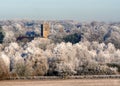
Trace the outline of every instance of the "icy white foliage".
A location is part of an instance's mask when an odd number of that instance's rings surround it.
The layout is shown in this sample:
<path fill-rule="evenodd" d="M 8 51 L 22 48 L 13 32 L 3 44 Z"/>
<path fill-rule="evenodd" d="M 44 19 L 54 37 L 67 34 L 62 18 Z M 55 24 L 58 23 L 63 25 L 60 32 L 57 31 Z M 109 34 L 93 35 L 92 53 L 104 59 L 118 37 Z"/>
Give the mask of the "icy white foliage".
<path fill-rule="evenodd" d="M 69 69 L 69 74 L 76 74 L 78 70 L 80 71 L 81 69 L 79 68 L 86 64 L 87 65 L 88 63 L 92 63 L 93 65 L 93 69 L 97 62 L 97 64 L 104 64 L 113 62 L 113 58 L 114 59 L 116 58 L 113 56 L 116 52 L 116 50 L 114 46 L 115 45 L 110 44 L 106 45 L 103 43 L 100 44 L 96 42 L 89 43 L 88 41 L 86 42 L 81 42 L 73 45 L 70 43 L 63 43 L 59 44 L 54 48 L 53 52 L 53 56 L 52 61 L 53 61 L 52 66 L 53 66 L 57 67 L 53 70 L 56 71 L 61 74 L 61 73 L 68 72 Z M 119 56 L 118 58 L 120 58 Z"/>
<path fill-rule="evenodd" d="M 10 68 L 10 58 L 3 52 L 1 52 L 0 55 L 0 59 L 2 59 L 3 60 L 5 64 L 8 69 Z"/>
<path fill-rule="evenodd" d="M 105 67 L 105 68 L 102 66 L 108 66 L 105 64 L 110 63 L 119 63 L 120 61 L 120 50 L 115 48 L 113 44 L 111 43 L 107 44 L 95 42 L 83 41 L 75 44 L 69 43 L 65 43 L 63 42 L 59 44 L 51 44 L 50 40 L 41 38 L 37 38 L 32 41 L 22 46 L 18 45 L 18 43 L 14 42 L 13 43 L 9 43 L 9 45 L 4 47 L 4 50 L 1 52 L 0 57 L 1 58 L 2 58 L 5 63 L 7 67 L 11 69 L 11 71 L 15 71 L 19 74 L 17 75 L 23 75 L 16 69 L 22 70 L 20 71 L 24 70 L 21 68 L 25 68 L 25 73 L 24 75 L 43 75 L 47 74 L 52 75 L 68 75 L 79 74 L 83 74 L 83 71 L 85 71 L 85 73 L 89 73 L 89 68 L 97 74 L 98 73 L 103 69 L 107 71 L 105 71 L 103 72 L 110 74 L 107 70 L 112 71 L 117 71 L 117 68 L 113 68 Z M 40 47 L 44 45 L 44 46 L 46 48 Z M 102 64 L 104 65 L 99 65 Z M 92 73 L 91 71 L 90 74 Z"/>
<path fill-rule="evenodd" d="M 87 23 L 80 23 L 78 28 L 74 26 L 78 23 L 70 21 L 66 21 L 64 22 L 62 21 L 58 22 L 54 22 L 54 26 L 53 28 L 56 33 L 55 36 L 50 36 L 55 38 L 52 39 L 58 40 L 62 43 L 58 43 L 51 40 L 38 37 L 37 37 L 33 40 L 32 41 L 25 44 L 21 44 L 16 42 L 16 37 L 20 35 L 25 33 L 27 30 L 25 25 L 24 25 L 26 21 L 15 23 L 15 21 L 12 22 L 6 22 L 4 26 L 3 25 L 3 29 L 5 33 L 4 43 L 0 45 L 0 57 L 4 62 L 7 67 L 13 72 L 13 70 L 20 74 L 22 74 L 16 69 L 20 67 L 21 67 L 20 70 L 22 70 L 22 67 L 26 68 L 25 72 L 30 72 L 30 74 L 31 75 L 46 75 L 44 74 L 63 75 L 82 74 L 84 70 L 85 73 L 91 72 L 92 73 L 93 71 L 98 73 L 102 71 L 103 72 L 102 70 L 117 71 L 118 69 L 119 68 L 114 68 L 108 67 L 107 63 L 115 63 L 120 64 L 120 49 L 119 51 L 120 45 L 120 24 L 109 24 L 97 22 Z M 66 34 L 77 33 L 80 34 L 82 33 L 82 38 L 83 40 L 76 44 L 68 43 L 61 42 L 63 36 L 62 36 L 66 31 Z M 39 28 L 40 22 L 36 22 L 37 23 L 33 26 L 34 30 L 37 34 Z M 60 35 L 61 39 L 58 39 Z M 88 70 L 92 70 L 92 72 L 90 71 Z M 63 29 L 63 34 L 62 32 Z M 60 34 L 58 33 L 61 32 Z"/>

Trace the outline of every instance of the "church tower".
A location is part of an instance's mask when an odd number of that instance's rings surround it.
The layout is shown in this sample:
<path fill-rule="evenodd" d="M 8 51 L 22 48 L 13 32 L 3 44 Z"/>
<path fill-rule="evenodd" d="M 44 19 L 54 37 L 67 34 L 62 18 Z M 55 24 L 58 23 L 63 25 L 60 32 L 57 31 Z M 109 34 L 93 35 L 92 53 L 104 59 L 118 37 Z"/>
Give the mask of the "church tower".
<path fill-rule="evenodd" d="M 50 31 L 50 27 L 49 23 L 45 22 L 46 23 L 41 24 L 41 37 L 48 38 L 49 33 Z"/>

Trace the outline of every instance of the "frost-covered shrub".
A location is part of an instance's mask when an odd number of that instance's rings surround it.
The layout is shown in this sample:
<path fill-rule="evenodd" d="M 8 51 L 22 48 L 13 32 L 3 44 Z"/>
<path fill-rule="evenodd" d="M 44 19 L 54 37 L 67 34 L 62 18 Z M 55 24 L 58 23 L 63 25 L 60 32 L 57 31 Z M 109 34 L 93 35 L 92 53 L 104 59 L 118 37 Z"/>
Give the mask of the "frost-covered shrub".
<path fill-rule="evenodd" d="M 71 75 L 75 73 L 74 69 L 75 67 L 74 62 L 75 54 L 76 54 L 74 50 L 73 48 L 72 50 L 72 44 L 70 43 L 64 44 L 66 43 L 63 43 L 59 44 L 54 48 L 53 53 L 53 58 L 49 59 L 49 72 L 54 75 Z"/>
<path fill-rule="evenodd" d="M 40 48 L 43 50 L 46 50 L 48 45 L 50 45 L 51 41 L 50 39 L 39 38 L 35 38 L 33 41 L 28 44 L 28 45 Z"/>
<path fill-rule="evenodd" d="M 101 64 L 91 62 L 91 63 L 88 62 L 80 66 L 77 70 L 77 74 L 80 75 L 109 75 L 116 74 L 116 71 L 118 70 L 112 70 L 112 68 L 107 67 L 109 66 L 103 65 L 99 65 Z"/>
<path fill-rule="evenodd" d="M 41 60 L 36 60 L 33 65 L 33 70 L 35 71 L 33 71 L 35 76 L 43 76 L 47 74 L 48 68 L 47 60 L 45 59 L 39 59 Z"/>
<path fill-rule="evenodd" d="M 6 67 L 7 67 L 7 68 L 9 72 L 10 66 L 10 60 L 8 56 L 3 52 L 0 52 L 0 60 L 1 58 L 3 62 Z"/>
<path fill-rule="evenodd" d="M 14 65 L 14 69 L 13 69 L 12 73 L 15 74 L 20 77 L 23 76 L 33 76 L 33 71 L 35 70 L 33 70 L 31 62 L 26 61 L 25 63 L 22 59 L 21 61 L 19 61 Z"/>
<path fill-rule="evenodd" d="M 15 68 L 15 70 L 14 70 L 17 75 L 20 76 L 26 76 L 25 72 L 26 74 L 26 65 L 24 63 L 18 62 L 20 63 L 16 63 Z"/>
<path fill-rule="evenodd" d="M 0 79 L 4 79 L 9 78 L 9 70 L 4 61 L 0 56 Z"/>

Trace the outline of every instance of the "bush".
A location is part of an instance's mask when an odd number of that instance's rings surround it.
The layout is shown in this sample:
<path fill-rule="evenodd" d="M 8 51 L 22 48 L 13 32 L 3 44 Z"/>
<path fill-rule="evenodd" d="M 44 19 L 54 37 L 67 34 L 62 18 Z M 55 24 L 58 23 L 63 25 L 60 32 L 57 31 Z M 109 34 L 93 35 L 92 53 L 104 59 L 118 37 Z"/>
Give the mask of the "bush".
<path fill-rule="evenodd" d="M 21 63 L 17 63 L 15 67 L 15 71 L 18 76 L 25 76 L 26 68 L 25 64 Z"/>
<path fill-rule="evenodd" d="M 33 67 L 29 64 L 31 63 L 25 62 L 27 63 L 22 62 L 18 62 L 17 64 L 16 62 L 15 68 L 13 72 L 13 74 L 19 76 L 19 77 L 23 76 L 27 77 L 28 76 L 32 76 L 33 75 L 33 71 L 31 67 Z"/>
<path fill-rule="evenodd" d="M 37 76 L 43 76 L 47 74 L 48 68 L 47 62 L 46 59 L 42 59 L 40 60 L 36 60 L 34 63 L 33 67 L 34 71 L 34 75 Z"/>
<path fill-rule="evenodd" d="M 107 65 L 110 67 L 117 68 L 119 73 L 120 73 L 120 64 L 114 63 L 108 63 Z"/>
<path fill-rule="evenodd" d="M 89 63 L 85 65 L 83 65 L 77 70 L 77 74 L 80 75 L 111 75 L 116 74 L 116 71 L 111 69 L 111 68 L 105 65 L 95 64 L 96 63 L 92 64 L 94 63 Z"/>
<path fill-rule="evenodd" d="M 7 66 L 5 64 L 2 58 L 0 58 L 0 79 L 1 79 L 9 78 L 9 70 Z"/>

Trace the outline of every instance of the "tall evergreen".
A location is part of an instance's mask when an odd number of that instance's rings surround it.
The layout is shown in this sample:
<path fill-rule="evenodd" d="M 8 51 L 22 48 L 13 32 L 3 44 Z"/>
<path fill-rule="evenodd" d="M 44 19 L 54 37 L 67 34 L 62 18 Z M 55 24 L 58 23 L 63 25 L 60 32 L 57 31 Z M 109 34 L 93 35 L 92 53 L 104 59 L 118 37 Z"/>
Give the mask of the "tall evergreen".
<path fill-rule="evenodd" d="M 1 25 L 0 28 L 0 43 L 3 43 L 4 37 L 4 33 Z"/>

